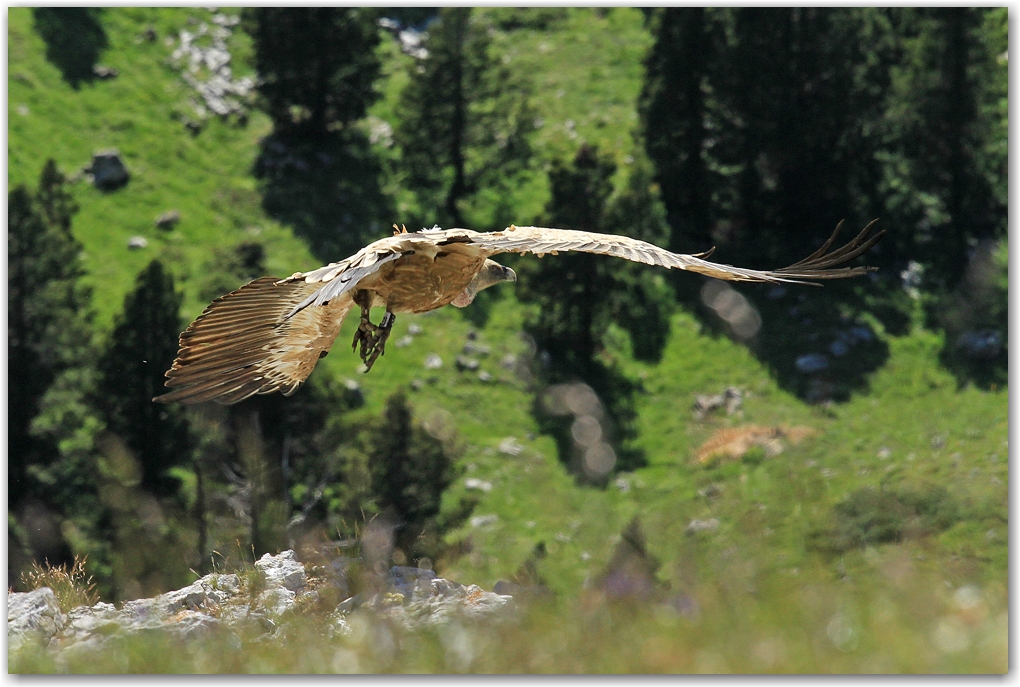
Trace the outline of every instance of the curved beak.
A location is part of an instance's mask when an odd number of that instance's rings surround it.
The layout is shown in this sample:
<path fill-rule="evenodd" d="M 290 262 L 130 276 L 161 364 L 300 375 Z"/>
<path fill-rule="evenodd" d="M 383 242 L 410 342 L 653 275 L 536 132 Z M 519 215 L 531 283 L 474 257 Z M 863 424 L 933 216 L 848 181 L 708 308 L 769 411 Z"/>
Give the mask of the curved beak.
<path fill-rule="evenodd" d="M 503 266 L 503 281 L 505 281 L 513 283 L 517 281 L 517 276 L 515 272 L 511 268 Z"/>

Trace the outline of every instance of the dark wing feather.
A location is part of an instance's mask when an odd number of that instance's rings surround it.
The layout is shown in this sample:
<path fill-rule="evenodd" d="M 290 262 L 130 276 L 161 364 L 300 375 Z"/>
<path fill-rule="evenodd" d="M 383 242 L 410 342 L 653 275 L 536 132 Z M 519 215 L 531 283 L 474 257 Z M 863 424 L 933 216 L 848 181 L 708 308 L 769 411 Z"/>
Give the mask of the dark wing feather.
<path fill-rule="evenodd" d="M 858 267 L 854 268 L 830 269 L 836 266 L 843 264 L 863 254 L 872 248 L 881 238 L 885 233 L 884 229 L 869 238 L 869 234 L 878 220 L 873 220 L 849 243 L 831 253 L 826 253 L 836 239 L 843 225 L 842 220 L 837 226 L 833 233 L 823 246 L 806 258 L 785 268 L 775 271 L 780 274 L 809 271 L 816 275 L 808 278 L 841 278 L 845 276 L 855 276 L 866 271 L 872 271 L 876 268 Z M 846 271 L 858 270 L 853 274 L 846 274 Z"/>

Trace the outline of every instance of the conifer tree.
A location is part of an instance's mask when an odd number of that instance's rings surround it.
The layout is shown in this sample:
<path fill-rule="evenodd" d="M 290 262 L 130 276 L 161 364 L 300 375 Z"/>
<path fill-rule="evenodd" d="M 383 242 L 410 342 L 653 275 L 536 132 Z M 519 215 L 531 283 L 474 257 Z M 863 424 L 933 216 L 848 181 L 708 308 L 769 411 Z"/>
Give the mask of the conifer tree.
<path fill-rule="evenodd" d="M 901 57 L 891 69 L 891 90 L 885 126 L 891 145 L 885 183 L 890 193 L 890 209 L 905 229 L 899 238 L 904 251 L 927 266 L 925 278 L 929 289 L 951 289 L 963 277 L 968 251 L 982 239 L 995 239 L 1005 235 L 1008 202 L 1005 194 L 1007 135 L 1005 130 L 1006 76 L 1005 15 L 995 9 L 954 7 L 950 8 L 903 8 L 892 15 L 900 37 Z"/>
<path fill-rule="evenodd" d="M 98 363 L 99 374 L 98 405 L 103 409 L 108 428 L 123 439 L 142 464 L 142 487 L 161 495 L 172 493 L 176 486 L 175 481 L 164 474 L 167 469 L 188 459 L 189 437 L 186 423 L 179 407 L 174 404 L 153 403 L 152 398 L 164 392 L 165 371 L 171 366 L 177 351 L 177 340 L 183 326 L 179 314 L 181 295 L 175 291 L 173 277 L 158 260 L 154 260 L 138 276 L 135 289 L 125 297 L 124 309 L 116 318 L 108 346 Z"/>
<path fill-rule="evenodd" d="M 880 128 L 889 60 L 889 35 L 879 14 L 855 8 L 666 8 L 653 14 L 656 42 L 646 62 L 646 79 L 640 106 L 648 155 L 653 159 L 672 230 L 671 247 L 686 253 L 718 244 L 720 258 L 753 266 L 770 266 L 810 248 L 842 218 L 854 226 L 878 216 L 880 169 L 875 152 L 881 143 Z"/>
<path fill-rule="evenodd" d="M 244 10 L 243 23 L 254 42 L 254 63 L 260 78 L 258 90 L 263 99 L 266 112 L 272 119 L 277 133 L 297 133 L 312 136 L 324 135 L 333 126 L 343 127 L 364 116 L 366 109 L 380 96 L 373 88 L 381 66 L 375 50 L 379 41 L 374 12 L 361 8 L 329 7 L 262 7 Z"/>
<path fill-rule="evenodd" d="M 611 322 L 618 321 L 628 329 L 639 357 L 654 360 L 661 350 L 668 327 L 669 295 L 663 288 L 660 275 L 627 262 L 584 253 L 570 253 L 537 261 L 522 262 L 518 269 L 521 275 L 517 291 L 518 299 L 541 306 L 527 326 L 539 347 L 549 352 L 562 374 L 591 378 L 604 336 Z M 652 181 L 646 169 L 639 162 L 630 177 L 628 188 L 614 197 L 612 179 L 616 166 L 610 156 L 600 154 L 595 146 L 583 145 L 570 167 L 556 160 L 549 175 L 552 196 L 541 221 L 549 226 L 587 231 L 615 233 L 661 244 L 666 239 L 666 226 L 661 207 L 651 188 Z"/>
<path fill-rule="evenodd" d="M 432 525 L 439 514 L 442 494 L 455 478 L 453 461 L 442 441 L 432 436 L 414 421 L 411 408 L 404 393 L 398 392 L 387 399 L 383 420 L 369 438 L 369 463 L 372 489 L 379 511 L 389 511 L 399 526 L 397 542 L 408 553 L 415 551 L 415 540 Z"/>
<path fill-rule="evenodd" d="M 692 246 L 711 243 L 711 194 L 715 180 L 704 153 L 709 132 L 706 128 L 706 115 L 711 105 L 702 86 L 708 82 L 719 31 L 709 9 L 690 7 L 670 7 L 652 12 L 652 28 L 655 42 L 645 62 L 646 75 L 639 103 L 648 155 L 656 165 L 656 179 L 661 187 L 670 225 L 676 229 L 670 234 L 669 249 L 675 252 L 690 252 Z"/>
<path fill-rule="evenodd" d="M 534 126 L 524 81 L 491 56 L 487 28 L 472 13 L 471 8 L 442 8 L 438 20 L 431 24 L 424 45 L 428 54 L 411 68 L 409 83 L 402 96 L 402 120 L 397 128 L 395 138 L 402 151 L 402 162 L 410 186 L 418 195 L 421 211 L 444 226 L 465 226 L 465 203 L 483 188 L 502 188 L 525 166 L 530 155 L 528 135 Z"/>
<path fill-rule="evenodd" d="M 661 274 L 656 274 L 644 266 L 584 253 L 570 253 L 519 264 L 518 299 L 538 306 L 524 326 L 548 357 L 543 381 L 552 384 L 581 380 L 590 385 L 605 406 L 611 422 L 604 428 L 616 446 L 618 469 L 631 469 L 641 464 L 643 458 L 625 443 L 635 435 L 633 397 L 635 386 L 604 359 L 605 339 L 611 323 L 616 322 L 629 333 L 634 354 L 640 358 L 654 360 L 660 355 L 668 334 L 671 294 Z M 583 145 L 570 166 L 555 162 L 549 176 L 552 195 L 541 223 L 564 228 L 626 235 L 661 244 L 667 238 L 664 214 L 643 161 L 637 161 L 626 190 L 614 195 L 612 177 L 617 167 L 608 155 L 601 155 L 594 146 Z M 563 426 L 562 418 L 548 418 L 539 413 L 540 423 L 556 438 L 562 460 L 582 474 L 573 456 L 569 423 Z"/>
<path fill-rule="evenodd" d="M 91 417 L 82 395 L 87 386 L 91 333 L 90 291 L 82 285 L 81 246 L 71 234 L 71 221 L 78 208 L 65 187 L 65 179 L 51 159 L 42 171 L 38 190 L 34 195 L 21 185 L 9 192 L 8 211 L 8 398 L 9 504 L 14 507 L 25 495 L 41 495 L 68 484 L 48 473 L 61 454 L 61 442 L 70 439 Z M 42 411 L 48 416 L 40 428 L 32 426 Z"/>

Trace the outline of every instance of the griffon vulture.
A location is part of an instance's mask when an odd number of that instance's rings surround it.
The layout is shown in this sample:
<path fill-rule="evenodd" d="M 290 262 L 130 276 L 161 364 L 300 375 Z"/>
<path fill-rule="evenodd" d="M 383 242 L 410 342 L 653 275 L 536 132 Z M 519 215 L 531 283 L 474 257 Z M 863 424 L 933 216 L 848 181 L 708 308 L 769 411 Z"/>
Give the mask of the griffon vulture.
<path fill-rule="evenodd" d="M 411 233 L 404 230 L 372 243 L 349 258 L 306 273 L 297 273 L 287 278 L 263 277 L 217 299 L 180 335 L 178 356 L 166 376 L 170 392 L 153 400 L 161 402 L 197 403 L 211 400 L 232 405 L 253 395 L 280 391 L 285 395 L 293 394 L 330 349 L 348 312 L 357 305 L 361 320 L 353 342 L 368 370 L 382 353 L 397 313 L 423 313 L 450 304 L 461 308 L 470 304 L 479 291 L 498 283 L 517 281 L 514 271 L 489 259 L 500 253 L 556 254 L 561 251 L 579 251 L 624 258 L 641 263 L 691 271 L 723 280 L 751 282 L 795 282 L 852 277 L 874 270 L 870 267 L 836 268 L 869 250 L 885 232 L 869 237 L 874 221 L 849 243 L 829 254 L 841 225 L 818 251 L 791 266 L 773 271 L 756 271 L 706 261 L 711 251 L 697 255 L 677 254 L 629 237 L 571 230 L 511 226 L 502 231 L 481 233 L 465 229 L 434 229 Z M 386 308 L 380 325 L 369 322 L 371 307 Z"/>

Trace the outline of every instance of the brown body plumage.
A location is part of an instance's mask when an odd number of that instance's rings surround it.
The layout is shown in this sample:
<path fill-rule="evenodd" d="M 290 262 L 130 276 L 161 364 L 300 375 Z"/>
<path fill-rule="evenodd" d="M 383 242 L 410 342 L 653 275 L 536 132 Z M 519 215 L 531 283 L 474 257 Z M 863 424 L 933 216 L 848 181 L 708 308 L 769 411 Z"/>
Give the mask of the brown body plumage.
<path fill-rule="evenodd" d="M 214 301 L 181 335 L 179 355 L 166 376 L 171 392 L 153 400 L 162 401 L 235 403 L 252 395 L 279 391 L 290 396 L 308 376 L 319 359 L 329 351 L 349 310 L 359 308 L 362 318 L 354 342 L 369 370 L 384 348 L 395 314 L 425 312 L 450 304 L 465 308 L 480 290 L 504 281 L 516 281 L 516 274 L 488 258 L 503 252 L 554 254 L 560 251 L 581 251 L 620 257 L 647 264 L 686 270 L 729 281 L 803 283 L 808 280 L 854 277 L 873 270 L 869 267 L 838 267 L 869 250 L 884 232 L 869 237 L 873 221 L 851 242 L 828 254 L 840 227 L 818 251 L 792 266 L 774 271 L 758 271 L 718 264 L 705 259 L 710 252 L 697 255 L 677 254 L 629 237 L 578 231 L 514 226 L 500 232 L 482 233 L 461 229 L 402 232 L 375 242 L 348 259 L 305 273 L 297 273 L 287 278 L 262 277 Z M 379 326 L 368 320 L 371 307 L 384 307 L 387 313 Z"/>
<path fill-rule="evenodd" d="M 418 313 L 430 311 L 449 304 L 462 293 L 481 268 L 486 259 L 476 253 L 472 255 L 462 244 L 453 244 L 444 250 L 436 251 L 435 256 L 429 251 L 416 251 L 384 265 L 375 273 L 361 280 L 358 288 L 375 293 L 374 305 L 385 307 L 392 313 Z"/>

